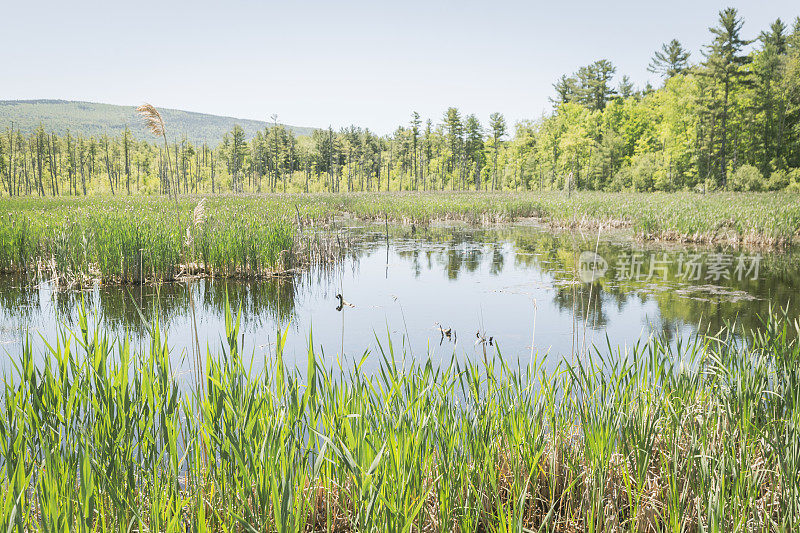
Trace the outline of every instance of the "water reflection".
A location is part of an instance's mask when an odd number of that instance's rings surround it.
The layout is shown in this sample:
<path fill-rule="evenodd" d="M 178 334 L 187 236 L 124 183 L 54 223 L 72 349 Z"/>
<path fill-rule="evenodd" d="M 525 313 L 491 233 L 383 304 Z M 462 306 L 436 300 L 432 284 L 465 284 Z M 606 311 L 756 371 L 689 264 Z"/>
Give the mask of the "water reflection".
<path fill-rule="evenodd" d="M 790 305 L 790 313 L 799 314 L 795 295 L 800 283 L 800 265 L 797 250 L 781 253 L 761 252 L 757 275 L 741 276 L 686 278 L 686 257 L 730 256 L 733 267 L 742 250 L 638 245 L 612 234 L 558 233 L 526 224 L 493 228 L 433 227 L 411 233 L 407 227 L 392 228 L 388 243 L 385 232 L 369 226 L 349 229 L 358 238 L 354 255 L 335 267 L 315 268 L 292 278 L 278 278 L 249 283 L 199 279 L 191 284 L 202 342 L 215 346 L 224 333 L 223 311 L 226 298 L 242 311 L 244 333 L 255 356 L 270 356 L 277 327 L 291 327 L 289 348 L 302 362 L 313 323 L 314 343 L 332 357 L 342 352 L 355 356 L 380 349 L 377 341 L 391 335 L 417 354 L 429 351 L 468 357 L 475 352 L 476 330 L 493 336 L 507 357 L 529 357 L 535 319 L 535 349 L 566 354 L 593 342 L 631 343 L 651 331 L 675 340 L 698 328 L 715 330 L 734 318 L 747 328 L 756 327 L 771 305 Z M 112 330 L 140 339 L 157 316 L 178 352 L 189 348 L 190 305 L 188 284 L 128 287 L 97 287 L 86 292 L 54 291 L 45 283 L 33 288 L 12 278 L 0 279 L 0 344 L 11 355 L 19 352 L 25 329 L 51 337 L 59 320 L 74 326 L 80 301 Z M 609 272 L 590 283 L 580 281 L 580 253 L 589 250 L 609 264 Z M 643 263 L 643 276 L 623 276 L 620 268 L 640 258 L 655 258 L 658 269 Z M 439 345 L 440 333 L 433 325 L 438 322 L 454 329 L 459 342 Z M 341 293 L 357 307 L 337 313 L 335 294 Z"/>

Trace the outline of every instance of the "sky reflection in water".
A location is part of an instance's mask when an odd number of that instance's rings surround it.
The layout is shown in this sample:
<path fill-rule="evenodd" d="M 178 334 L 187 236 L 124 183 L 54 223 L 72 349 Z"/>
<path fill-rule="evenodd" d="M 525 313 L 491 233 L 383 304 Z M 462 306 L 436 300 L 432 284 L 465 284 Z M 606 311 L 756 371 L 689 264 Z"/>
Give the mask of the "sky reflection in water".
<path fill-rule="evenodd" d="M 437 359 L 482 357 L 483 344 L 476 344 L 478 333 L 500 348 L 505 358 L 528 363 L 532 344 L 539 353 L 549 352 L 549 364 L 595 343 L 630 344 L 650 334 L 664 335 L 670 340 L 688 336 L 698 328 L 717 330 L 727 320 L 737 319 L 746 327 L 755 327 L 771 303 L 790 306 L 800 280 L 800 268 L 795 251 L 779 253 L 671 246 L 647 246 L 612 235 L 568 232 L 559 233 L 526 224 L 492 228 L 434 227 L 412 232 L 411 227 L 392 227 L 387 249 L 386 233 L 376 226 L 349 228 L 358 242 L 354 255 L 339 265 L 313 269 L 294 278 L 247 283 L 204 279 L 193 283 L 201 344 L 217 350 L 224 337 L 224 301 L 227 294 L 234 308 L 241 306 L 245 353 L 253 353 L 255 369 L 273 354 L 277 328 L 289 328 L 286 359 L 304 367 L 312 324 L 314 345 L 329 365 L 335 365 L 342 351 L 348 361 L 359 360 L 368 351 L 365 368 L 378 365 L 380 345 L 387 352 L 389 335 L 397 355 L 406 348 L 408 358 L 430 354 Z M 45 349 L 39 334 L 52 340 L 58 317 L 75 329 L 78 303 L 83 296 L 91 312 L 99 312 L 106 326 L 117 332 L 129 331 L 135 346 L 143 342 L 145 329 L 136 306 L 152 321 L 156 309 L 163 328 L 167 330 L 177 369 L 189 371 L 184 355 L 190 345 L 190 310 L 186 283 L 153 287 L 98 287 L 86 292 L 53 292 L 46 283 L 34 289 L 24 288 L 19 280 L 4 278 L 0 280 L 0 348 L 13 358 L 20 352 L 26 328 L 39 358 Z M 581 252 L 596 252 L 608 266 L 604 276 L 593 283 L 581 282 Z M 737 265 L 760 254 L 758 271 L 736 271 Z M 703 265 L 699 280 L 687 265 L 692 256 Z M 337 292 L 356 307 L 337 312 Z M 452 330 L 451 338 L 443 337 L 435 323 Z M 718 275 L 721 261 L 730 279 Z M 637 277 L 631 266 L 641 262 Z M 6 355 L 2 367 L 11 367 Z"/>

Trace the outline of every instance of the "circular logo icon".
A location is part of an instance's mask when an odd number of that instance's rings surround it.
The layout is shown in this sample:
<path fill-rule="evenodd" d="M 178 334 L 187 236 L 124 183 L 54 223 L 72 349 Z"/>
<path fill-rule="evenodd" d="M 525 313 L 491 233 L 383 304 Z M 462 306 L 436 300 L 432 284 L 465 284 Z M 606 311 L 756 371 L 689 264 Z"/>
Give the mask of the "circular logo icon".
<path fill-rule="evenodd" d="M 579 278 L 585 283 L 590 283 L 604 276 L 608 268 L 608 264 L 606 260 L 595 252 L 589 251 L 584 251 L 579 255 L 578 272 Z"/>

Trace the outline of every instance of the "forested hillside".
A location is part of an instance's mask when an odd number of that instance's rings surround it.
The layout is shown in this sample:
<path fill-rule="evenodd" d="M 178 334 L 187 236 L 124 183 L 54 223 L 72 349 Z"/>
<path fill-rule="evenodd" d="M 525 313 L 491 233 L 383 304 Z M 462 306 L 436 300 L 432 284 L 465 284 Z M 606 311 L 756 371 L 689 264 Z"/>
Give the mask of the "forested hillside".
<path fill-rule="evenodd" d="M 475 116 L 450 107 L 440 119 L 422 119 L 417 113 L 390 135 L 380 136 L 354 125 L 340 130 L 315 130 L 308 135 L 288 127 L 231 120 L 216 136 L 193 142 L 180 112 L 164 110 L 169 151 L 157 137 L 147 136 L 140 120 L 131 112 L 116 120 L 122 130 L 81 133 L 80 124 L 91 121 L 94 111 L 73 106 L 74 116 L 44 122 L 33 131 L 7 126 L 0 138 L 0 191 L 8 195 L 39 195 L 138 192 L 158 193 L 291 191 L 552 189 L 571 188 L 602 190 L 800 190 L 800 17 L 789 26 L 779 19 L 758 33 L 746 28 L 736 9 L 721 10 L 702 52 L 691 54 L 676 38 L 655 52 L 648 68 L 664 81 L 657 87 L 635 87 L 607 58 L 595 61 L 555 81 L 552 113 L 508 127 L 502 113 L 493 113 L 485 126 Z"/>
<path fill-rule="evenodd" d="M 69 131 L 74 135 L 81 135 L 86 137 L 107 135 L 116 136 L 128 128 L 133 138 L 143 140 L 151 138 L 136 114 L 135 106 L 123 106 L 97 103 L 55 100 L 13 100 L 0 102 L 0 129 L 10 128 L 11 123 L 24 134 L 33 133 L 41 123 L 47 131 L 63 135 Z M 212 145 L 218 144 L 225 133 L 233 128 L 234 124 L 240 124 L 248 138 L 252 138 L 257 131 L 264 129 L 269 124 L 265 121 L 249 120 L 170 109 L 161 109 L 162 114 L 171 127 L 171 131 L 176 140 L 183 139 L 197 145 L 205 144 Z M 310 134 L 313 128 L 286 126 L 298 135 Z"/>

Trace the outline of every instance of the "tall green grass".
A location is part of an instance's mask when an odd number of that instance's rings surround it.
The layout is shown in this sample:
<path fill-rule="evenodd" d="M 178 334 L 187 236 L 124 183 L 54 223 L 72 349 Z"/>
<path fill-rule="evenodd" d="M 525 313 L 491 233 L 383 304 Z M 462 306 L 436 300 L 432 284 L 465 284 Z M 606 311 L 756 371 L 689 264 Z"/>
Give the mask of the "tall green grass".
<path fill-rule="evenodd" d="M 703 195 L 691 193 L 629 193 L 579 192 L 570 196 L 557 192 L 507 192 L 487 193 L 429 193 L 322 195 L 309 202 L 337 211 L 349 213 L 361 218 L 378 219 L 426 223 L 432 220 L 454 219 L 476 223 L 514 220 L 526 217 L 537 217 L 557 227 L 630 227 L 637 237 L 646 240 L 664 240 L 694 242 L 723 242 L 768 245 L 787 245 L 800 233 L 800 204 L 796 195 L 784 193 L 766 194 L 719 193 Z"/>
<path fill-rule="evenodd" d="M 23 199 L 0 199 L 0 271 L 52 276 L 76 283 L 97 279 L 127 283 L 171 280 L 185 272 L 227 277 L 255 277 L 300 263 L 326 261 L 332 256 L 307 228 L 327 226 L 337 217 L 352 216 L 362 219 L 427 224 L 435 220 L 458 220 L 473 223 L 512 221 L 533 216 L 557 227 L 625 227 L 641 239 L 744 244 L 785 245 L 794 242 L 800 229 L 800 203 L 792 193 L 736 194 L 650 193 L 646 194 L 583 192 L 569 196 L 556 192 L 492 193 L 377 193 L 353 194 L 218 196 L 206 197 L 206 218 L 201 230 L 193 233 L 192 247 L 186 247 L 187 233 L 198 198 L 184 198 L 178 203 L 159 197 Z"/>
<path fill-rule="evenodd" d="M 378 353 L 333 361 L 310 346 L 305 365 L 288 365 L 282 349 L 286 334 L 278 332 L 275 355 L 262 364 L 243 352 L 238 316 L 226 307 L 226 336 L 220 348 L 207 348 L 200 388 L 174 377 L 168 343 L 156 322 L 151 329 L 149 346 L 135 351 L 125 338 L 113 339 L 82 315 L 77 332 L 63 330 L 51 340 L 44 364 L 37 365 L 29 344 L 4 381 L 0 411 L 0 512 L 7 531 L 498 531 L 796 531 L 800 523 L 800 350 L 791 331 L 800 328 L 796 318 L 775 313 L 755 334 L 703 336 L 675 348 L 654 338 L 625 350 L 607 346 L 581 361 L 548 366 L 542 358 L 511 366 L 498 349 L 478 362 L 406 360 L 387 339 Z"/>
<path fill-rule="evenodd" d="M 289 266 L 296 243 L 296 229 L 291 219 L 273 202 L 245 206 L 235 202 L 219 202 L 207 211 L 201 227 L 195 228 L 192 221 L 198 199 L 184 200 L 177 206 L 171 199 L 138 197 L 121 199 L 57 200 L 13 199 L 0 202 L 0 271 L 19 272 L 34 276 L 43 273 L 69 283 L 97 279 L 127 283 L 147 281 L 170 281 L 182 274 L 202 272 L 211 275 L 253 277 Z M 191 231 L 191 245 L 187 244 L 187 228 Z"/>

